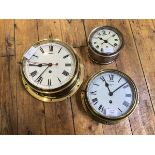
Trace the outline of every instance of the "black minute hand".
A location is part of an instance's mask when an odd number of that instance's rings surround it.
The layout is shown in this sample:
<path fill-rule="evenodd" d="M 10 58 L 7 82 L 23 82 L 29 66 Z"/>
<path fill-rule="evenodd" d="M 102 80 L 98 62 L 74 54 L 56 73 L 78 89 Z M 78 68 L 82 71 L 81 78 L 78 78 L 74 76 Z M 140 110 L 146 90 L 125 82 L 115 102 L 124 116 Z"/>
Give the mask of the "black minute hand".
<path fill-rule="evenodd" d="M 109 88 L 109 85 L 106 81 L 104 77 L 103 78 L 105 82 L 105 85 L 108 89 L 110 97 L 112 93 Z"/>
<path fill-rule="evenodd" d="M 47 66 L 49 64 L 29 64 L 29 66 L 37 66 L 38 67 Z"/>
<path fill-rule="evenodd" d="M 112 93 L 116 92 L 117 90 L 124 86 L 127 82 L 123 84 L 113 91 Z"/>
<path fill-rule="evenodd" d="M 37 81 L 38 78 L 39 80 L 39 76 L 40 78 L 43 74 L 50 66 L 47 66 L 45 70 L 41 73 L 35 81 Z"/>

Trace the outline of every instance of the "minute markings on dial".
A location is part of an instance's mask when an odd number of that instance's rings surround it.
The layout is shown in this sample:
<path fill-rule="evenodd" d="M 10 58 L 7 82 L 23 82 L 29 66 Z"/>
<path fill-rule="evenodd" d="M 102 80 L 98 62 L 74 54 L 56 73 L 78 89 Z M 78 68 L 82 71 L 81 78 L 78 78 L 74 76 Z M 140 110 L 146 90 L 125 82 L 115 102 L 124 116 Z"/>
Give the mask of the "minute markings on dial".
<path fill-rule="evenodd" d="M 118 80 L 118 84 L 122 78 L 121 76 L 120 79 Z"/>
<path fill-rule="evenodd" d="M 117 109 L 121 112 L 123 111 L 119 108 Z"/>
<path fill-rule="evenodd" d="M 43 54 L 44 52 L 44 51 L 42 47 L 40 47 L 40 50 Z"/>
<path fill-rule="evenodd" d="M 61 81 L 57 76 L 58 81 L 61 83 Z"/>
<path fill-rule="evenodd" d="M 59 54 L 62 49 L 62 47 L 61 47 L 58 52 Z"/>

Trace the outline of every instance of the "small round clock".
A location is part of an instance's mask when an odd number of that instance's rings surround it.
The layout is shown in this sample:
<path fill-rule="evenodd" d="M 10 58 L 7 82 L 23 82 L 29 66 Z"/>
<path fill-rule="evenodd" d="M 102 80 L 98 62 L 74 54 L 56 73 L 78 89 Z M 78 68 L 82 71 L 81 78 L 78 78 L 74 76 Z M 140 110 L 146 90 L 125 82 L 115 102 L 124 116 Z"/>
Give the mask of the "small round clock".
<path fill-rule="evenodd" d="M 109 26 L 101 26 L 92 30 L 88 38 L 89 49 L 88 53 L 90 58 L 95 62 L 99 64 L 108 64 L 113 62 L 118 56 L 121 48 L 122 48 L 123 42 L 123 37 L 120 31 L 117 29 L 113 27 Z"/>
<path fill-rule="evenodd" d="M 131 78 L 125 74 L 119 71 L 115 70 L 103 70 L 98 73 L 92 76 L 86 83 L 81 93 L 82 102 L 85 109 L 94 119 L 99 121 L 100 122 L 108 124 L 113 124 L 118 122 L 125 118 L 131 114 L 135 108 L 135 107 L 138 102 L 138 92 L 136 86 Z"/>
<path fill-rule="evenodd" d="M 25 53 L 22 59 L 21 66 L 22 81 L 26 89 L 31 95 L 40 100 L 47 102 L 54 102 L 61 101 L 69 97 L 75 93 L 83 82 L 84 72 L 84 68 L 82 64 L 81 60 L 76 51 L 67 44 L 61 41 L 57 40 L 53 40 L 47 39 L 48 40 L 43 40 L 36 43 Z"/>

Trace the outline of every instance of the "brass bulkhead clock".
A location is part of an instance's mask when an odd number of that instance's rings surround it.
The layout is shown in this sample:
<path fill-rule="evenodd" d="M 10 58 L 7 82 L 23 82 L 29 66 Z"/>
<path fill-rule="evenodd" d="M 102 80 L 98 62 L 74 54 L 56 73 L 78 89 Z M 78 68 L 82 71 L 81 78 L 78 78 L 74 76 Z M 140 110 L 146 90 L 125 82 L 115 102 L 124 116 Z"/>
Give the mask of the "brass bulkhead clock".
<path fill-rule="evenodd" d="M 121 72 L 117 70 L 113 70 L 111 69 L 109 70 L 102 70 L 96 74 L 95 74 L 89 78 L 89 79 L 84 86 L 81 95 L 82 102 L 85 109 L 90 115 L 91 117 L 100 122 L 108 124 L 113 124 L 118 122 L 129 116 L 132 113 L 136 106 L 138 102 L 138 92 L 136 86 L 131 78 L 124 73 Z"/>
<path fill-rule="evenodd" d="M 78 89 L 82 83 L 83 81 L 84 73 L 84 69 L 83 65 L 79 56 L 74 49 L 67 44 L 61 41 L 56 39 L 54 40 L 46 39 L 48 40 L 43 40 L 36 43 L 25 53 L 22 59 L 21 66 L 21 70 L 22 80 L 25 87 L 28 92 L 34 97 L 40 100 L 47 102 L 54 102 L 61 101 L 73 95 Z"/>

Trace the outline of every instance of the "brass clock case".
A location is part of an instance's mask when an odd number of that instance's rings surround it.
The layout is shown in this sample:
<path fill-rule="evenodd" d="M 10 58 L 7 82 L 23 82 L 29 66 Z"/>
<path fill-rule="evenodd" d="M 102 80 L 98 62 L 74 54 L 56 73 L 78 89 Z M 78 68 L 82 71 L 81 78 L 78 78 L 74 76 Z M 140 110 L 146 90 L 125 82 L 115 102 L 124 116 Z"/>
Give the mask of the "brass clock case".
<path fill-rule="evenodd" d="M 75 57 L 76 63 L 76 68 L 74 74 L 74 75 L 69 82 L 58 88 L 54 89 L 42 89 L 35 86 L 29 82 L 24 73 L 23 68 L 23 62 L 27 59 L 24 57 L 22 57 L 20 69 L 22 77 L 22 81 L 26 90 L 34 97 L 38 99 L 39 100 L 46 102 L 57 102 L 62 101 L 70 97 L 74 94 L 75 94 L 81 85 L 83 81 L 84 75 L 84 69 L 81 58 L 80 57 L 74 49 L 64 42 L 61 41 L 57 39 L 46 39 L 39 41 L 32 46 L 35 47 L 39 46 L 43 44 L 50 43 L 57 43 L 63 46 L 69 50 L 73 55 Z"/>
<path fill-rule="evenodd" d="M 117 29 L 111 26 L 99 26 L 101 27 L 97 27 L 93 29 L 89 35 L 88 40 L 88 47 L 89 45 L 88 55 L 92 61 L 98 64 L 106 64 L 104 65 L 112 63 L 119 56 L 120 50 L 124 45 L 124 41 L 122 33 Z M 96 50 L 92 44 L 91 40 L 94 34 L 95 33 L 100 30 L 104 30 L 102 29 L 106 29 L 114 31 L 118 36 L 120 40 L 120 44 L 121 44 L 117 51 L 113 53 L 109 54 L 104 53 L 100 53 Z"/>
<path fill-rule="evenodd" d="M 135 84 L 131 78 L 127 75 L 124 73 L 117 70 L 112 69 L 108 69 L 106 70 L 102 70 L 95 74 L 90 77 L 85 83 L 83 87 L 81 92 L 81 96 L 82 104 L 86 112 L 95 120 L 101 123 L 106 124 L 115 124 L 123 120 L 133 113 L 134 109 L 135 111 L 136 106 L 138 103 L 139 99 L 139 95 L 138 90 Z M 103 73 L 107 73 L 105 72 L 113 72 L 117 73 L 126 79 L 132 88 L 133 92 L 133 96 L 134 96 L 133 102 L 131 107 L 128 111 L 128 112 L 122 115 L 117 117 L 118 118 L 114 118 L 106 117 L 102 115 L 92 108 L 90 104 L 87 95 L 88 97 L 87 92 L 88 94 L 87 89 L 90 81 L 95 78 L 99 75 Z"/>

